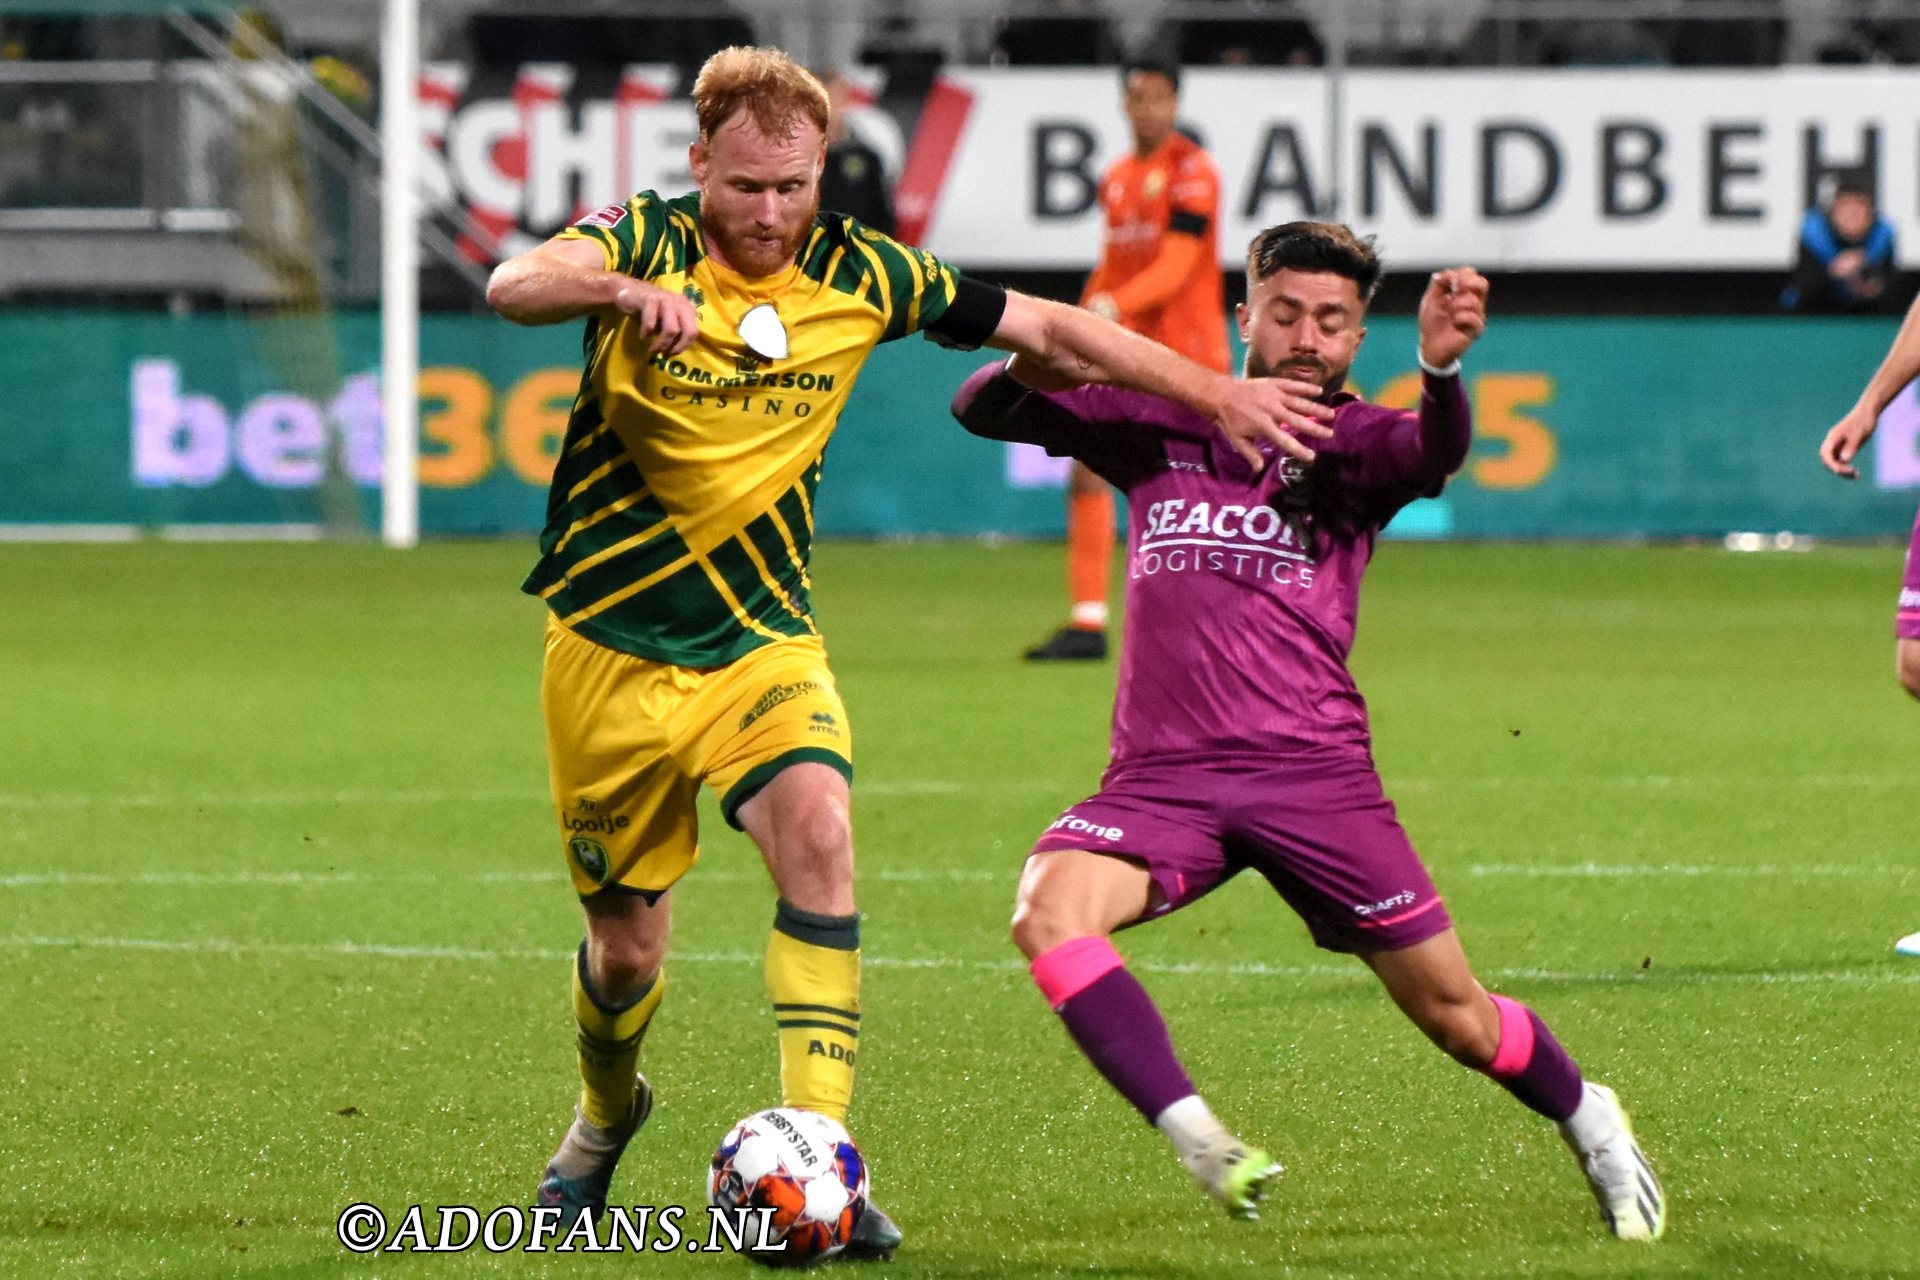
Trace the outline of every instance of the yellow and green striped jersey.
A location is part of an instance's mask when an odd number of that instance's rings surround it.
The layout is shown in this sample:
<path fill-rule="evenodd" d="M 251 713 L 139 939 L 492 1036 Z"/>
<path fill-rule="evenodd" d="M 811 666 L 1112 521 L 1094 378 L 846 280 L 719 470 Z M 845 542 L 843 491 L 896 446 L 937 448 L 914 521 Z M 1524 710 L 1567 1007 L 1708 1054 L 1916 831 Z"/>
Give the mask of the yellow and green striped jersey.
<path fill-rule="evenodd" d="M 562 623 L 597 643 L 649 659 L 691 666 L 719 666 L 779 637 L 817 634 L 810 609 L 808 568 L 823 452 L 865 359 L 877 344 L 935 325 L 954 300 L 961 278 L 946 264 L 836 213 L 819 214 L 794 266 L 776 276 L 749 280 L 714 262 L 705 252 L 697 191 L 669 201 L 647 191 L 582 221 L 562 235 L 599 244 L 609 268 L 684 294 L 698 310 L 698 338 L 680 356 L 649 356 L 632 321 L 588 318 L 584 337 L 585 369 L 551 485 L 540 559 L 522 589 L 543 599 Z M 788 336 L 788 357 L 771 361 L 748 349 L 737 328 L 749 310 L 764 303 L 775 308 Z"/>

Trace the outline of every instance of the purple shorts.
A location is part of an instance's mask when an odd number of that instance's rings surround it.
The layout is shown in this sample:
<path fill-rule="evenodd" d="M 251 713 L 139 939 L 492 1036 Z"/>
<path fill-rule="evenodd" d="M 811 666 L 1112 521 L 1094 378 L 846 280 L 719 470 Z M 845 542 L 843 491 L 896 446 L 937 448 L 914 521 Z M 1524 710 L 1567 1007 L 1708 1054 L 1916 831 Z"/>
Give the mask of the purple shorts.
<path fill-rule="evenodd" d="M 1204 763 L 1137 763 L 1108 771 L 1099 793 L 1069 809 L 1038 839 L 1033 854 L 1077 848 L 1116 855 L 1147 867 L 1159 892 L 1143 920 L 1178 910 L 1248 868 L 1262 874 L 1306 923 L 1317 946 L 1336 952 L 1368 952 L 1408 948 L 1451 927 L 1450 916 L 1399 822 L 1369 758 L 1353 757 L 1264 758 Z"/>
<path fill-rule="evenodd" d="M 1896 636 L 1901 639 L 1920 639 L 1920 513 L 1917 512 L 1915 525 L 1908 550 L 1896 617 Z"/>

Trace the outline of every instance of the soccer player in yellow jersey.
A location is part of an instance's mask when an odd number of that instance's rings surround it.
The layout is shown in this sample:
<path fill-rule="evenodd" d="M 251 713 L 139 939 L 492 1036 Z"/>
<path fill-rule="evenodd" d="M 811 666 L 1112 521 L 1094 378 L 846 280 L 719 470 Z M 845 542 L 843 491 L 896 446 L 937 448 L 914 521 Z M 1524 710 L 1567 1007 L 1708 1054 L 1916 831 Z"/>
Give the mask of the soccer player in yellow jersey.
<path fill-rule="evenodd" d="M 1212 420 L 1250 460 L 1260 439 L 1305 460 L 1325 430 L 1318 386 L 1281 379 L 1242 381 L 1203 368 L 1089 313 L 969 280 L 938 259 L 817 206 L 829 101 L 819 82 L 775 49 L 728 48 L 707 61 L 693 88 L 699 128 L 689 156 L 698 191 L 670 200 L 648 191 L 595 214 L 495 270 L 488 301 L 505 318 L 530 325 L 584 319 L 584 374 L 552 482 L 540 559 L 524 586 L 548 604 L 542 694 L 554 808 L 587 929 L 571 974 L 582 1088 L 576 1117 L 540 1181 L 539 1203 L 561 1207 L 566 1222 L 603 1212 L 615 1163 L 654 1103 L 637 1065 L 640 1042 L 662 999 L 672 886 L 697 860 L 695 798 L 702 782 L 718 793 L 724 817 L 757 844 L 779 895 L 764 970 L 778 1029 L 784 1103 L 845 1119 L 860 1038 L 859 938 L 849 817 L 852 735 L 809 606 L 808 564 L 823 450 L 863 363 L 877 343 L 919 332 L 959 348 L 989 345 L 1088 370 L 1189 405 Z M 851 1253 L 886 1257 L 900 1239 L 888 1217 L 870 1205 L 856 1226 Z"/>

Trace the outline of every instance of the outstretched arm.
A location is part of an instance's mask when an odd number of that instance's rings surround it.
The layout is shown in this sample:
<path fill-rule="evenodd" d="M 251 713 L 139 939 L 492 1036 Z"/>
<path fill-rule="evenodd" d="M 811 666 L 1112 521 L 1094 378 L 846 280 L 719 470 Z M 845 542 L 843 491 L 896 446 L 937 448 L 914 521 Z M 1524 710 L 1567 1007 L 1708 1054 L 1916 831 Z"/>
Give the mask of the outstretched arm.
<path fill-rule="evenodd" d="M 1901 389 L 1920 376 L 1920 297 L 1915 298 L 1887 354 L 1851 409 L 1826 434 L 1819 448 L 1820 461 L 1832 472 L 1847 479 L 1857 479 L 1860 472 L 1852 463 L 1858 452 L 1873 435 L 1880 415 Z"/>
<path fill-rule="evenodd" d="M 1263 440 L 1301 461 L 1312 461 L 1313 449 L 1299 437 L 1322 440 L 1332 434 L 1325 422 L 1333 410 L 1317 401 L 1322 390 L 1315 384 L 1286 379 L 1239 379 L 1205 368 L 1152 341 L 1080 309 L 1009 291 L 1001 319 L 987 345 L 1019 354 L 1012 371 L 1027 385 L 1049 389 L 1086 382 L 1102 382 L 1148 392 L 1185 405 L 1216 423 L 1233 447 L 1257 469 L 1265 465 L 1256 443 Z"/>
<path fill-rule="evenodd" d="M 500 264 L 489 279 L 487 303 L 502 316 L 521 325 L 544 325 L 595 315 L 610 319 L 632 317 L 648 341 L 648 350 L 677 355 L 697 337 L 697 320 L 692 303 L 683 297 L 626 274 L 605 269 L 605 253 L 590 240 L 555 238 Z"/>
<path fill-rule="evenodd" d="M 978 369 L 963 382 L 950 405 L 953 416 L 972 434 L 991 439 L 1037 444 L 1059 454 L 1070 453 L 1079 428 L 1085 425 L 1060 401 L 1029 388 L 1013 376 L 1008 362 L 997 362 Z"/>

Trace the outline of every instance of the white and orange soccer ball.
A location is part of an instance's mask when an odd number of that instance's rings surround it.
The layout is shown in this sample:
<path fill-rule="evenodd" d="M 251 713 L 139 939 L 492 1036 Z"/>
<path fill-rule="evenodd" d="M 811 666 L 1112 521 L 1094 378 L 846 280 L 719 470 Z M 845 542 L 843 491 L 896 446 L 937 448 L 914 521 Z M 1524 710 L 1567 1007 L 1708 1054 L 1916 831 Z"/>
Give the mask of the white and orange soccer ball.
<path fill-rule="evenodd" d="M 865 1205 L 868 1183 L 864 1159 L 844 1127 L 829 1117 L 812 1111 L 782 1107 L 759 1112 L 742 1119 L 728 1131 L 713 1156 L 708 1182 L 709 1203 L 723 1211 L 770 1210 L 768 1243 L 784 1242 L 784 1250 L 748 1250 L 754 1260 L 775 1266 L 804 1266 L 842 1251 Z M 758 1233 L 755 1221 L 747 1219 L 748 1231 Z"/>

